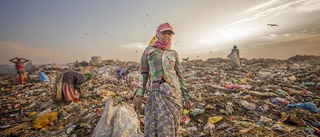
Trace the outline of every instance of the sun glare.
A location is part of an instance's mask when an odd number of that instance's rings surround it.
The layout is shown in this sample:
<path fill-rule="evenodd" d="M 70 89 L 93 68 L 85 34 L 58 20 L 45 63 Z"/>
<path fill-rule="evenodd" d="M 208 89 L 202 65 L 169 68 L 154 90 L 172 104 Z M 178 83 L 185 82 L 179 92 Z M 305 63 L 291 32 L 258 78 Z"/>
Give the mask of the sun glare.
<path fill-rule="evenodd" d="M 206 43 L 206 40 L 200 40 L 199 43 Z"/>
<path fill-rule="evenodd" d="M 240 29 L 230 29 L 222 31 L 219 35 L 218 33 L 218 36 L 215 37 L 216 40 L 220 40 L 223 41 L 227 40 L 231 40 L 239 38 L 246 36 L 250 34 L 256 30 L 256 28 L 242 28 Z"/>

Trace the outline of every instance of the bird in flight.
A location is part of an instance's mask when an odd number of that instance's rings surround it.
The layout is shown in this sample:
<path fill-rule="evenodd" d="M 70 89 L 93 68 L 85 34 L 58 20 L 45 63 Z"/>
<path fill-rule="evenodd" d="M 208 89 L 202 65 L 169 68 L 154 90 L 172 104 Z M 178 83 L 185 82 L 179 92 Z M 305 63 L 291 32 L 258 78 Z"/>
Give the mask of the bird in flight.
<path fill-rule="evenodd" d="M 280 26 L 276 24 L 266 24 L 272 27 L 275 26 Z"/>

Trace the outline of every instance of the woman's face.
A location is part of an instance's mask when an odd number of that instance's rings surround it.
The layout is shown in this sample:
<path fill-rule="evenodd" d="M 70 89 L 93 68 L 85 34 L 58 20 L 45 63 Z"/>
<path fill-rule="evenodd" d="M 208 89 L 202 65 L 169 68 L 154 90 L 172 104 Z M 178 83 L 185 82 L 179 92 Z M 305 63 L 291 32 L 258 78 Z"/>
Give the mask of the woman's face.
<path fill-rule="evenodd" d="M 160 40 L 165 42 L 170 43 L 172 39 L 173 35 L 173 32 L 169 30 L 168 30 L 161 32 L 160 36 Z"/>

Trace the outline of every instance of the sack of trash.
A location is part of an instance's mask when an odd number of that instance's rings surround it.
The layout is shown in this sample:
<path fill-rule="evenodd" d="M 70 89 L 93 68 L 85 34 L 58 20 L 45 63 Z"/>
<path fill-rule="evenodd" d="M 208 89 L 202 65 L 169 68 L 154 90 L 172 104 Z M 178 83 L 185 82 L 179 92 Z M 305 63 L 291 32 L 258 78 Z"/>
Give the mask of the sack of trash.
<path fill-rule="evenodd" d="M 114 103 L 118 100 L 114 100 L 112 96 L 106 100 L 105 109 L 93 132 L 93 133 L 92 137 L 109 137 L 113 136 L 118 137 L 128 137 L 126 136 L 135 137 L 141 137 L 144 135 L 143 134 L 140 130 L 140 126 L 138 118 L 138 116 L 131 105 L 124 102 L 118 103 Z"/>
<path fill-rule="evenodd" d="M 61 73 L 61 75 L 60 73 L 56 79 L 55 84 L 54 84 L 51 98 L 53 101 L 57 101 L 57 102 L 65 100 L 64 99 L 64 97 L 62 91 L 63 93 L 62 88 L 63 84 L 62 80 L 63 80 L 64 73 Z"/>

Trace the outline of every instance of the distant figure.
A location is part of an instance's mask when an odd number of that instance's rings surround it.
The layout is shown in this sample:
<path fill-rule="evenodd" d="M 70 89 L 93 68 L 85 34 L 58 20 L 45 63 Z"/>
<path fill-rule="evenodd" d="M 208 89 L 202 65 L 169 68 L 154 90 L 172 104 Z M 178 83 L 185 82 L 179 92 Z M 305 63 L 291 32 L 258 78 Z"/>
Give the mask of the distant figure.
<path fill-rule="evenodd" d="M 188 56 L 187 58 L 183 59 L 181 59 L 185 62 L 187 62 L 189 58 Z"/>
<path fill-rule="evenodd" d="M 81 85 L 87 81 L 88 80 L 87 76 L 78 72 L 72 71 L 68 71 L 59 75 L 56 80 L 53 90 L 54 94 L 56 94 L 57 95 L 53 98 L 56 100 L 61 101 L 70 101 L 77 102 L 79 98 L 83 96 L 84 92 L 84 91 L 81 90 Z M 76 95 L 76 93 L 78 93 L 81 95 Z"/>
<path fill-rule="evenodd" d="M 122 80 L 125 80 L 128 85 L 129 81 L 129 76 L 130 70 L 127 70 L 123 68 L 121 68 L 121 69 L 117 71 L 118 76 L 117 77 L 118 82 L 122 83 Z"/>
<path fill-rule="evenodd" d="M 239 67 L 240 67 L 240 61 L 239 50 L 236 45 L 234 45 L 232 50 L 230 54 L 229 53 L 228 58 L 230 58 L 234 66 Z"/>
<path fill-rule="evenodd" d="M 44 72 L 44 70 L 40 70 L 38 73 L 38 78 L 41 83 L 48 82 L 49 82 L 49 78 L 48 77 Z"/>
<path fill-rule="evenodd" d="M 13 58 L 9 60 L 11 62 L 15 64 L 15 68 L 17 72 L 18 74 L 19 72 L 17 71 L 25 71 L 24 67 L 24 63 L 28 62 L 29 60 L 17 57 L 15 58 Z"/>
<path fill-rule="evenodd" d="M 236 45 L 234 45 L 232 50 L 230 54 L 230 55 L 234 53 L 237 53 L 235 54 L 239 57 L 237 58 L 240 58 L 239 54 L 239 50 Z"/>
<path fill-rule="evenodd" d="M 18 75 L 16 76 L 15 81 L 16 84 L 25 84 L 27 79 L 26 73 L 24 67 L 24 63 L 28 62 L 29 60 L 17 57 L 15 58 L 13 58 L 9 60 L 11 62 L 15 64 L 15 68 L 17 72 Z"/>

